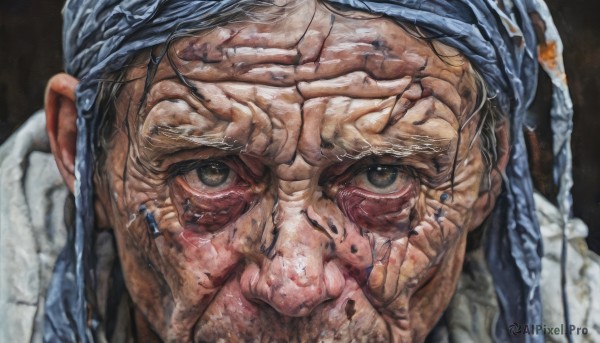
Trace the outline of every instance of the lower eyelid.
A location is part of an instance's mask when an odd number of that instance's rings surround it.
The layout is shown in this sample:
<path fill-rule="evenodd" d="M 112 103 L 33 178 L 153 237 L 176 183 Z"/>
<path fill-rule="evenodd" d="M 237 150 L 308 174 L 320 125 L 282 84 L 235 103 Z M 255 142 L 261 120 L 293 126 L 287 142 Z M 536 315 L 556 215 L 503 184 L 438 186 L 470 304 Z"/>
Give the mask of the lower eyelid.
<path fill-rule="evenodd" d="M 415 206 L 418 196 L 419 180 L 412 178 L 398 190 L 390 193 L 376 193 L 354 186 L 349 186 L 342 189 L 336 194 L 336 202 L 346 217 L 360 226 L 374 230 L 394 232 L 401 232 L 408 227 L 410 220 L 410 211 Z M 365 213 L 369 214 L 367 217 Z"/>
<path fill-rule="evenodd" d="M 200 233 L 212 232 L 224 229 L 230 223 L 234 221 L 240 216 L 251 208 L 256 201 L 256 195 L 250 187 L 229 187 L 223 190 L 211 193 L 203 192 L 193 189 L 183 179 L 174 179 L 170 186 L 170 194 L 178 214 L 179 222 L 184 229 Z"/>

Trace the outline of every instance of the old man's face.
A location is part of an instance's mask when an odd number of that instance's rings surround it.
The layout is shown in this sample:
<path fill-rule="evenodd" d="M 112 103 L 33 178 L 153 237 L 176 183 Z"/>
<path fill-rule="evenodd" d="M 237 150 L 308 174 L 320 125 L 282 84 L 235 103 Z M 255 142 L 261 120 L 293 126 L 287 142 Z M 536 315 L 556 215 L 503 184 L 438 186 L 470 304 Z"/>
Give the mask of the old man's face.
<path fill-rule="evenodd" d="M 449 302 L 461 270 L 467 233 L 471 229 L 485 169 L 476 135 L 478 118 L 471 120 L 477 97 L 472 69 L 466 60 L 451 64 L 441 60 L 427 43 L 415 38 L 389 19 L 338 15 L 309 1 L 274 24 L 235 23 L 177 41 L 160 65 L 146 94 L 145 85 L 146 67 L 132 68 L 128 73 L 129 82 L 119 94 L 114 132 L 97 185 L 114 229 L 128 289 L 137 308 L 163 340 L 171 341 L 333 341 L 423 340 Z"/>

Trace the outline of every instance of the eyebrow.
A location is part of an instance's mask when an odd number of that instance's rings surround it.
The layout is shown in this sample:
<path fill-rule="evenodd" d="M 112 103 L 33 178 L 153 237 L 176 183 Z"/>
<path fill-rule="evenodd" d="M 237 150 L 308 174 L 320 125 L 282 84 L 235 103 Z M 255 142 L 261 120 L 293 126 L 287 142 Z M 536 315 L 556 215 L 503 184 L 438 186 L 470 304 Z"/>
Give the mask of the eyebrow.
<path fill-rule="evenodd" d="M 416 156 L 437 156 L 450 150 L 453 139 L 443 138 L 437 138 L 429 136 L 408 136 L 404 139 L 399 139 L 397 144 L 386 142 L 388 144 L 380 144 L 376 145 L 370 144 L 369 148 L 361 150 L 355 150 L 355 155 L 349 152 L 349 147 L 339 147 L 345 151 L 341 154 L 333 156 L 330 154 L 322 154 L 326 157 L 334 157 L 340 160 L 357 160 L 372 156 L 389 156 L 400 159 Z"/>

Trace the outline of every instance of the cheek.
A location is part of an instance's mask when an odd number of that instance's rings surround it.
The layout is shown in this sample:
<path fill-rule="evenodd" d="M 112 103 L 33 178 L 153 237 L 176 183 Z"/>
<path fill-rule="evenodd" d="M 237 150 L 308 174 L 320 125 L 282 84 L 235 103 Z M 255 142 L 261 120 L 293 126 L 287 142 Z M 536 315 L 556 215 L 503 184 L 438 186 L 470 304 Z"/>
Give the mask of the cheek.
<path fill-rule="evenodd" d="M 445 254 L 445 256 L 436 269 L 435 274 L 418 290 L 413 295 L 410 300 L 410 316 L 413 320 L 412 327 L 413 335 L 416 341 L 422 341 L 444 312 L 451 300 L 456 288 L 461 272 L 463 264 L 466 241 L 466 234 L 463 234 L 459 239 Z"/>

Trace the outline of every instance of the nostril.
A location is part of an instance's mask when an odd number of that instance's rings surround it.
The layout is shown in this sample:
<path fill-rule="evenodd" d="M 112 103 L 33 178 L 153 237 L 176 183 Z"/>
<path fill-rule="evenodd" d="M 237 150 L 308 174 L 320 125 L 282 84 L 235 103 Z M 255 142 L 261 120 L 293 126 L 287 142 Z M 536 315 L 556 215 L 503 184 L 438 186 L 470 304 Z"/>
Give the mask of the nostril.
<path fill-rule="evenodd" d="M 241 276 L 240 283 L 242 293 L 246 299 L 261 307 L 266 305 L 283 315 L 290 317 L 303 317 L 309 315 L 316 307 L 330 299 L 340 297 L 345 284 L 345 280 L 340 270 L 334 262 L 329 262 L 320 268 L 320 272 L 312 274 L 312 278 L 305 275 L 296 273 L 293 269 L 281 268 L 282 264 L 281 258 L 277 257 L 262 268 L 253 263 L 248 264 Z"/>

